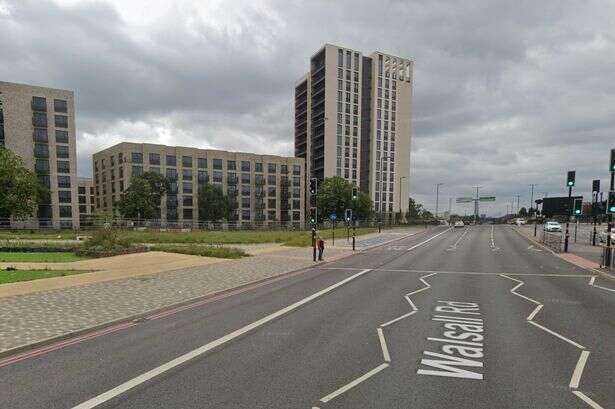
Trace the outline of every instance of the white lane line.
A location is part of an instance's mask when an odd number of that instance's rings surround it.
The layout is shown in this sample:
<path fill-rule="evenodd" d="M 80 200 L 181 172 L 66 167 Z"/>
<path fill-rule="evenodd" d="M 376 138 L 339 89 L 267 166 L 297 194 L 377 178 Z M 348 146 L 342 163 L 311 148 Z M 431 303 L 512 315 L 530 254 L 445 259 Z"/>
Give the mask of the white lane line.
<path fill-rule="evenodd" d="M 319 400 L 324 403 L 325 403 L 333 399 L 351 389 L 357 385 L 386 368 L 390 365 L 387 363 L 382 364 L 363 375 L 347 384 L 328 395 Z"/>
<path fill-rule="evenodd" d="M 615 292 L 615 289 L 613 289 L 594 284 L 596 277 L 597 276 L 592 276 L 592 277 L 589 282 L 589 285 L 594 287 L 602 289 L 607 291 L 614 292 Z"/>
<path fill-rule="evenodd" d="M 572 393 L 574 394 L 594 409 L 605 409 L 587 396 L 583 393 L 579 391 L 573 391 Z"/>
<path fill-rule="evenodd" d="M 580 349 L 584 349 L 586 348 L 582 345 L 577 343 L 552 330 L 541 325 L 533 321 L 529 321 L 527 322 L 551 334 L 572 345 Z"/>
<path fill-rule="evenodd" d="M 541 304 L 534 309 L 534 311 L 525 319 L 528 321 L 532 321 L 536 314 L 542 309 L 543 305 Z"/>
<path fill-rule="evenodd" d="M 588 358 L 590 353 L 589 351 L 585 350 L 581 352 L 581 353 L 570 382 L 569 387 L 575 389 L 579 387 L 580 380 Z"/>
<path fill-rule="evenodd" d="M 382 350 L 384 362 L 391 362 L 391 360 L 390 356 L 386 342 L 382 328 L 377 328 L 378 335 L 380 342 Z"/>
<path fill-rule="evenodd" d="M 360 272 L 353 275 L 311 295 L 286 307 L 232 332 L 153 369 L 119 385 L 114 388 L 73 407 L 73 409 L 88 409 L 93 408 L 117 396 L 122 394 L 143 383 L 214 349 L 272 321 L 348 283 L 368 273 L 372 269 L 365 269 Z"/>
<path fill-rule="evenodd" d="M 454 250 L 456 250 L 458 246 L 462 239 L 463 239 L 470 229 L 469 226 L 468 228 L 464 230 L 464 231 L 456 241 L 453 245 L 448 248 L 447 251 Z"/>
<path fill-rule="evenodd" d="M 590 279 L 589 284 L 591 286 L 593 286 L 596 278 L 596 276 L 592 276 Z"/>
<path fill-rule="evenodd" d="M 508 276 L 508 275 L 504 274 L 500 274 L 500 276 L 504 277 L 512 281 L 514 281 L 518 283 L 514 288 L 510 290 L 511 293 L 515 295 L 525 299 L 535 304 L 540 305 L 541 303 L 531 298 L 516 292 L 517 289 L 523 285 L 524 285 L 524 282 Z"/>
<path fill-rule="evenodd" d="M 494 251 L 499 250 L 499 249 L 500 248 L 496 247 L 494 239 L 494 227 L 492 224 L 491 229 L 491 246 L 490 246 L 493 252 Z"/>
<path fill-rule="evenodd" d="M 416 313 L 417 311 L 418 310 L 414 310 L 410 312 L 402 315 L 392 320 L 380 325 L 380 327 L 385 327 L 390 325 L 394 323 L 410 316 Z"/>
<path fill-rule="evenodd" d="M 407 249 L 407 251 L 410 251 L 425 244 L 439 236 L 450 231 L 451 229 L 449 228 L 423 241 Z"/>

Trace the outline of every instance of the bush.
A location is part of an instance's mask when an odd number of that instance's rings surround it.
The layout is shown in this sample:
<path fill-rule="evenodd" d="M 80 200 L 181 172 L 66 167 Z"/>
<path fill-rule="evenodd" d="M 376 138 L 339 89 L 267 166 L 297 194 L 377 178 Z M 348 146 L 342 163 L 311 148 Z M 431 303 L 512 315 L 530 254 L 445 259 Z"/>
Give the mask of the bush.
<path fill-rule="evenodd" d="M 127 238 L 119 236 L 116 231 L 109 229 L 103 229 L 95 232 L 92 237 L 86 240 L 82 248 L 77 250 L 75 253 L 80 256 L 99 258 L 104 257 L 108 257 L 118 255 L 129 254 L 148 251 L 148 248 L 144 246 L 133 246 Z"/>
<path fill-rule="evenodd" d="M 241 249 L 231 247 L 215 246 L 210 245 L 206 246 L 190 245 L 192 246 L 172 245 L 166 245 L 157 245 L 150 248 L 153 251 L 158 251 L 169 252 L 207 257 L 235 259 L 250 256 Z"/>

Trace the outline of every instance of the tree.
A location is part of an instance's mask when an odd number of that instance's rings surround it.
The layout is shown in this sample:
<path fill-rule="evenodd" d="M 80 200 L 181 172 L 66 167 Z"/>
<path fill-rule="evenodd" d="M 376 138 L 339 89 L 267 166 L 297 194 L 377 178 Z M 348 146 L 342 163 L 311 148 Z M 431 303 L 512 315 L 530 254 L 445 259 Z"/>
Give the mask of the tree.
<path fill-rule="evenodd" d="M 408 209 L 406 213 L 406 220 L 409 222 L 413 220 L 416 220 L 420 218 L 423 208 L 422 204 L 417 203 L 412 197 L 408 198 Z"/>
<path fill-rule="evenodd" d="M 161 209 L 160 211 L 162 197 L 165 196 L 170 189 L 170 184 L 167 178 L 155 172 L 146 172 L 139 176 L 132 177 L 129 186 L 115 206 L 121 215 L 125 218 L 154 219 L 159 219 L 161 215 Z"/>
<path fill-rule="evenodd" d="M 521 217 L 527 217 L 528 213 L 526 208 L 525 207 L 521 207 L 518 214 Z"/>
<path fill-rule="evenodd" d="M 317 198 L 317 204 L 319 211 L 319 219 L 322 220 L 328 217 L 331 213 L 335 213 L 339 220 L 343 220 L 345 209 L 353 209 L 354 215 L 357 219 L 367 219 L 371 216 L 372 210 L 372 202 L 370 197 L 363 192 L 359 192 L 355 203 L 353 203 L 352 196 L 353 185 L 345 179 L 336 175 L 335 177 L 326 178 L 319 184 Z"/>
<path fill-rule="evenodd" d="M 228 196 L 224 195 L 221 187 L 207 184 L 199 188 L 198 199 L 199 219 L 202 221 L 218 221 L 223 219 L 227 219 L 232 208 Z"/>
<path fill-rule="evenodd" d="M 21 218 L 31 216 L 35 213 L 38 204 L 43 196 L 48 195 L 48 190 L 42 185 L 36 175 L 24 166 L 23 160 L 18 156 L 4 147 L 0 147 L 0 191 L 0 218 L 6 218 L 10 217 Z"/>

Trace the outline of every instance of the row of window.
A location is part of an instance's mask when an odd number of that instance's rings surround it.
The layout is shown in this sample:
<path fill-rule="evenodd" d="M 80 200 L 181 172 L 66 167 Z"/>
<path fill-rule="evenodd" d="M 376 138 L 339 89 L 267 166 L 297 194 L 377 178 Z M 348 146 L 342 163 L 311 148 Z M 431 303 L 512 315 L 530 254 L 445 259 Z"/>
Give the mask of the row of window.
<path fill-rule="evenodd" d="M 343 67 L 350 68 L 354 67 L 354 70 L 359 71 L 360 58 L 359 53 L 346 50 L 345 54 L 343 49 L 338 49 L 338 67 Z M 344 53 L 346 57 L 345 60 L 345 65 L 344 62 Z M 354 60 L 354 64 L 350 63 Z"/>
<path fill-rule="evenodd" d="M 37 158 L 35 161 L 35 171 L 38 173 L 49 173 L 50 169 L 49 159 L 41 159 Z M 70 173 L 70 162 L 66 161 L 62 161 L 58 160 L 57 163 L 57 173 Z"/>
<path fill-rule="evenodd" d="M 46 98 L 42 97 L 33 96 L 32 98 L 31 107 L 33 111 L 47 112 L 47 105 Z M 67 101 L 59 99 L 54 99 L 54 112 L 67 113 Z"/>
<path fill-rule="evenodd" d="M 47 114 L 43 112 L 33 112 L 32 120 L 32 124 L 34 127 L 47 128 L 48 126 L 48 121 Z M 54 115 L 54 123 L 56 128 L 68 128 L 68 117 L 64 115 Z"/>
<path fill-rule="evenodd" d="M 267 218 L 265 218 L 265 213 L 261 212 L 254 212 L 255 220 L 267 221 L 278 221 L 277 212 L 275 211 L 268 211 L 266 214 Z M 192 208 L 184 208 L 182 213 L 183 215 L 183 220 L 194 220 L 194 213 Z M 240 219 L 243 221 L 251 221 L 251 211 L 247 209 L 244 209 L 239 212 Z M 167 221 L 177 221 L 178 219 L 176 208 L 171 211 L 167 210 Z M 292 214 L 292 221 L 301 221 L 301 213 L 298 211 L 294 211 Z"/>
<path fill-rule="evenodd" d="M 378 55 L 378 74 L 381 78 L 384 72 L 385 79 L 391 77 L 394 79 L 398 78 L 403 81 L 410 82 L 410 66 L 409 62 L 401 60 L 387 56 L 383 59 L 383 55 Z"/>
<path fill-rule="evenodd" d="M 43 143 L 48 143 L 48 132 L 47 128 L 34 128 L 33 133 L 33 141 Z M 61 143 L 68 144 L 69 140 L 68 131 L 62 130 L 55 130 L 55 137 L 56 143 Z"/>
<path fill-rule="evenodd" d="M 49 145 L 42 143 L 35 143 L 34 148 L 34 156 L 37 158 L 49 158 Z M 65 145 L 56 145 L 56 158 L 69 158 L 69 147 Z"/>

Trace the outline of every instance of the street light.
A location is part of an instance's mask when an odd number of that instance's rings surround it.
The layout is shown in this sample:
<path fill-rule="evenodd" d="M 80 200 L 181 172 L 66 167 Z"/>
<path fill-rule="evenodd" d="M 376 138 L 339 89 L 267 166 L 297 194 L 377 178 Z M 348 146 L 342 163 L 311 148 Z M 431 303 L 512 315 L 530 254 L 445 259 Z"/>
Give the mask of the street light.
<path fill-rule="evenodd" d="M 439 199 L 439 187 L 442 185 L 444 185 L 444 183 L 437 183 L 436 186 L 436 203 L 435 214 L 435 218 L 438 219 L 438 215 Z"/>

